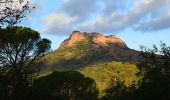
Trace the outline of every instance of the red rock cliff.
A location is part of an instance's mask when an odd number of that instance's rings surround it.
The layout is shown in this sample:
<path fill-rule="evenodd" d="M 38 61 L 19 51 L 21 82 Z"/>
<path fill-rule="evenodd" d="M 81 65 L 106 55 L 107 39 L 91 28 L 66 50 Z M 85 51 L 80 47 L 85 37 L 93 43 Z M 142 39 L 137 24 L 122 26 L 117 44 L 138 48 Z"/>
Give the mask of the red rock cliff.
<path fill-rule="evenodd" d="M 119 46 L 126 48 L 128 48 L 124 41 L 123 41 L 119 38 L 114 35 L 106 36 L 102 35 L 104 34 L 96 33 L 90 33 L 75 31 L 73 31 L 71 35 L 68 39 L 64 40 L 65 41 L 61 43 L 60 47 L 63 47 L 70 46 L 68 47 L 72 46 L 77 42 L 82 41 L 88 38 L 91 39 L 92 42 L 97 45 L 104 45 L 111 44 Z"/>

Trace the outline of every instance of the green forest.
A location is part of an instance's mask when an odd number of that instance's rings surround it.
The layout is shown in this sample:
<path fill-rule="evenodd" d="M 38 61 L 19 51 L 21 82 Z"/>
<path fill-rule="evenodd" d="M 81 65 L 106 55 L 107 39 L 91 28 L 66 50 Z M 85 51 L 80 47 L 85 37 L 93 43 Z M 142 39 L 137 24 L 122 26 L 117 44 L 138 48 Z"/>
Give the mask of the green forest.
<path fill-rule="evenodd" d="M 122 61 L 114 60 L 114 58 L 108 54 L 108 49 L 110 45 L 103 45 L 97 48 L 100 51 L 93 51 L 90 49 L 94 47 L 94 45 L 89 37 L 84 41 L 79 41 L 75 43 L 72 47 L 59 48 L 55 50 L 51 50 L 51 45 L 52 43 L 49 39 L 41 37 L 39 32 L 32 29 L 28 27 L 19 26 L 18 23 L 29 13 L 35 8 L 30 7 L 28 2 L 21 10 L 14 10 L 7 7 L 3 12 L 4 16 L 0 18 L 0 100 L 170 100 L 170 46 L 168 46 L 164 43 L 161 42 L 159 46 L 153 45 L 153 48 L 147 48 L 141 45 L 141 51 L 138 51 L 139 53 L 140 60 L 136 62 L 131 60 L 127 61 Z M 122 50 L 126 50 L 126 48 Z"/>

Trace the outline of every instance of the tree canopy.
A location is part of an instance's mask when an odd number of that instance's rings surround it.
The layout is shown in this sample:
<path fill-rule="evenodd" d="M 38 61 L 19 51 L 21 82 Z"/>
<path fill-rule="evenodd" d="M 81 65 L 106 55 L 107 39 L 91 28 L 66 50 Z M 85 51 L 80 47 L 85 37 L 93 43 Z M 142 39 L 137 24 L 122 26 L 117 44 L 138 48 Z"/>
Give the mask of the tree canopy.
<path fill-rule="evenodd" d="M 34 76 L 35 72 L 37 72 L 42 64 L 43 61 L 40 60 L 42 56 L 50 50 L 51 45 L 51 41 L 50 41 L 47 39 L 42 39 L 37 31 L 35 31 L 29 28 L 19 27 L 7 27 L 9 28 L 1 29 L 0 32 L 0 76 L 4 78 L 2 79 L 8 80 L 8 86 L 10 86 L 10 88 L 9 90 L 13 92 L 11 93 L 15 93 L 20 92 L 22 94 L 30 85 L 31 78 Z M 16 90 L 18 89 L 24 89 L 22 90 Z"/>
<path fill-rule="evenodd" d="M 35 7 L 30 6 L 29 0 L 18 0 L 18 3 L 16 3 L 17 0 L 14 2 L 12 1 L 14 0 L 8 0 L 5 2 L 10 4 L 7 4 L 3 3 L 5 4 L 4 7 L 5 5 L 4 9 L 0 10 L 0 28 L 2 28 L 11 27 L 17 25 L 20 21 L 21 23 L 21 21 L 25 16 L 26 18 L 26 15 L 32 11 Z M 10 6 L 5 6 L 7 5 L 12 5 Z"/>
<path fill-rule="evenodd" d="M 55 72 L 46 76 L 40 78 L 34 81 L 33 88 L 36 93 L 35 92 L 35 96 L 38 96 L 37 100 L 38 99 L 49 100 L 57 100 L 55 99 L 64 100 L 95 100 L 97 99 L 98 91 L 96 88 L 96 84 L 94 80 L 88 77 L 86 77 L 82 74 L 78 72 L 74 71 L 67 71 L 65 72 Z"/>
<path fill-rule="evenodd" d="M 158 49 L 158 47 L 154 45 L 153 48 L 154 49 L 146 48 L 144 47 L 142 52 L 141 53 L 143 59 L 138 66 L 139 66 L 140 72 L 141 70 L 140 74 L 141 74 L 145 77 L 143 77 L 141 85 L 138 91 L 139 95 L 141 98 L 141 100 L 145 99 L 146 100 L 152 100 L 150 99 L 157 100 L 169 100 L 170 98 L 170 47 L 165 45 L 165 43 L 161 43 L 160 45 L 160 49 Z"/>

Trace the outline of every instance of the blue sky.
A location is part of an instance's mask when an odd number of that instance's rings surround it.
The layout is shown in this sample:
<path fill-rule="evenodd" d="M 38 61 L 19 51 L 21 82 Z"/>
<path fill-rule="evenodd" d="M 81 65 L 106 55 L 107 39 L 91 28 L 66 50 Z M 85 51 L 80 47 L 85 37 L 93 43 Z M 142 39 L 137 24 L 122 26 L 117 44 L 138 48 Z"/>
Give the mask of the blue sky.
<path fill-rule="evenodd" d="M 24 25 L 32 28 L 40 32 L 42 37 L 49 38 L 52 42 L 52 49 L 58 48 L 60 44 L 64 39 L 68 38 L 72 31 L 76 30 L 88 32 L 97 32 L 102 33 L 106 35 L 114 34 L 121 38 L 130 48 L 140 50 L 139 45 L 144 45 L 150 48 L 154 44 L 160 45 L 158 44 L 162 41 L 170 45 L 170 0 L 36 0 L 35 4 L 36 6 L 36 10 L 28 16 L 25 20 Z"/>

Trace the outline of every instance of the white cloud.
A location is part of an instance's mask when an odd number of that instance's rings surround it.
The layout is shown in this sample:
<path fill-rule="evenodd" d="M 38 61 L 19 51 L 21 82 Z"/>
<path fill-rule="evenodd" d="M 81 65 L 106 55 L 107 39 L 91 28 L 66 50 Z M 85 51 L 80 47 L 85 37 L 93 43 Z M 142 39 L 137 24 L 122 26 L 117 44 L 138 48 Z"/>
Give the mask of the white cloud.
<path fill-rule="evenodd" d="M 67 13 L 68 15 L 73 16 L 79 17 L 79 19 L 87 18 L 87 16 L 90 16 L 93 12 L 97 10 L 97 6 L 96 1 L 98 0 L 65 0 L 63 4 L 63 12 Z"/>
<path fill-rule="evenodd" d="M 168 13 L 166 13 L 166 14 L 162 16 L 159 18 L 151 20 L 151 21 L 139 24 L 136 28 L 135 26 L 135 29 L 138 30 L 145 32 L 150 31 L 157 31 L 163 29 L 170 28 L 170 22 L 169 24 L 170 18 L 170 14 Z"/>
<path fill-rule="evenodd" d="M 120 31 L 127 28 L 132 28 L 136 29 L 140 31 L 154 31 L 162 29 L 165 29 L 170 27 L 170 25 L 168 22 L 169 18 L 170 17 L 163 14 L 169 11 L 170 11 L 170 0 L 138 0 L 130 10 L 125 13 L 122 14 L 117 12 L 113 9 L 113 11 L 108 11 L 111 13 L 105 13 L 102 15 L 97 16 L 95 21 L 89 23 L 85 23 L 81 25 L 81 29 L 82 29 L 85 31 L 89 29 L 91 29 L 91 31 L 110 32 L 115 32 Z M 141 22 L 146 22 L 142 24 L 141 23 Z M 138 26 L 137 28 L 134 26 Z"/>
<path fill-rule="evenodd" d="M 146 31 L 144 32 L 155 31 L 170 28 L 170 24 L 168 23 L 170 19 L 168 13 L 169 15 L 170 9 L 170 0 L 127 0 L 127 1 L 121 0 L 69 0 L 64 0 L 62 4 L 63 4 L 61 9 L 60 12 L 55 12 L 43 18 L 43 24 L 44 22 L 46 28 L 42 31 L 49 33 L 59 34 L 63 34 L 70 33 L 74 29 L 76 28 L 81 30 L 82 31 L 90 31 L 101 32 L 105 33 L 105 32 L 109 33 L 121 31 L 127 28 L 131 28 L 138 31 Z M 128 1 L 130 1 L 132 3 L 129 7 Z"/>
<path fill-rule="evenodd" d="M 47 16 L 42 19 L 43 23 L 45 23 L 46 27 L 46 28 L 41 31 L 44 33 L 51 33 L 55 34 L 53 33 L 58 34 L 56 33 L 60 34 L 64 32 L 67 32 L 72 30 L 73 28 L 73 24 L 76 22 L 77 18 L 75 17 L 71 17 L 63 13 L 54 13 L 52 14 Z"/>
<path fill-rule="evenodd" d="M 96 8 L 96 0 L 64 0 L 62 6 L 61 11 L 59 12 L 55 12 L 48 15 L 43 18 L 43 23 L 44 23 L 46 28 L 42 30 L 43 33 L 47 33 L 60 34 L 68 34 L 75 29 L 76 29 L 76 25 L 79 24 L 87 19 L 92 15 Z"/>
<path fill-rule="evenodd" d="M 92 31 L 96 32 L 94 31 L 105 32 L 110 32 L 108 33 L 118 31 L 124 28 L 124 24 L 119 22 L 120 20 L 116 20 L 120 18 L 121 19 L 122 16 L 116 13 L 113 13 L 107 16 L 97 16 L 95 21 L 91 23 L 85 23 L 80 26 L 80 28 L 84 31 Z"/>

